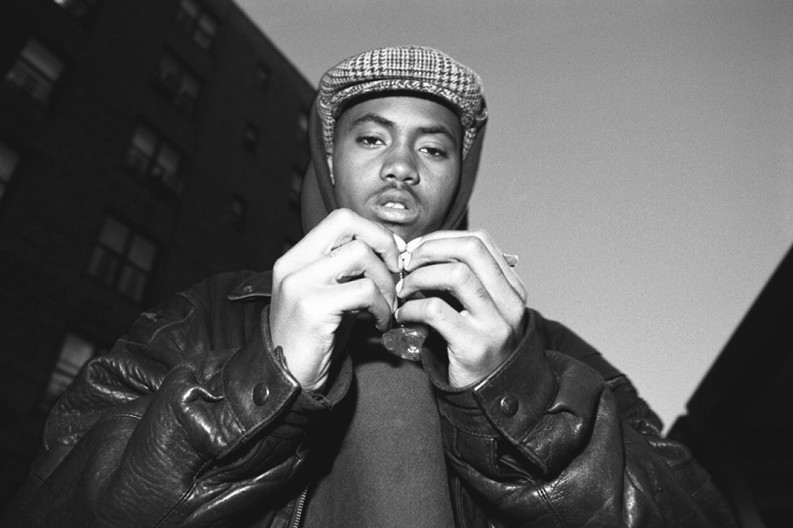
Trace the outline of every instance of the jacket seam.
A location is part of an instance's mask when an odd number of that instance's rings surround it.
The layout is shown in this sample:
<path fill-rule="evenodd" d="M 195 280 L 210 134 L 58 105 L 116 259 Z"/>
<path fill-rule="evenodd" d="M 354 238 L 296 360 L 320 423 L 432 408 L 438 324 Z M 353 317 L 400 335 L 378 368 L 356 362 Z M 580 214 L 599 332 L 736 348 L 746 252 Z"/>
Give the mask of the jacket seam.
<path fill-rule="evenodd" d="M 124 419 L 131 419 L 135 420 L 139 422 L 142 420 L 142 416 L 137 414 L 130 413 L 124 412 L 125 413 L 114 414 L 103 417 L 96 421 L 96 425 L 112 421 Z"/>
<path fill-rule="evenodd" d="M 242 423 L 234 408 L 234 406 L 228 403 L 228 399 L 226 393 L 226 388 L 223 383 L 226 366 L 226 362 L 224 362 L 221 367 L 218 373 L 222 392 L 222 398 L 228 409 L 232 418 L 233 418 L 235 425 L 241 433 L 240 443 L 244 441 L 247 435 L 246 427 Z"/>
<path fill-rule="evenodd" d="M 157 328 L 152 334 L 149 340 L 150 343 L 155 340 L 159 334 L 161 332 L 174 326 L 180 325 L 189 319 L 194 315 L 196 308 L 195 304 L 191 298 L 183 293 L 179 293 L 176 297 L 182 297 L 190 304 L 190 311 L 183 317 L 179 319 L 171 321 L 157 327 Z"/>
<path fill-rule="evenodd" d="M 159 528 L 170 518 L 175 510 L 187 501 L 188 496 L 194 491 L 197 484 L 196 479 L 196 475 L 210 462 L 205 462 L 191 477 L 191 485 L 180 497 L 162 516 L 153 526 L 153 528 Z"/>
<path fill-rule="evenodd" d="M 208 459 L 197 468 L 190 477 L 191 484 L 183 493 L 179 498 L 163 515 L 154 525 L 153 528 L 159 528 L 169 519 L 177 508 L 186 503 L 189 497 L 195 490 L 198 484 L 198 475 L 205 471 L 205 469 L 213 463 L 213 459 Z"/>
<path fill-rule="evenodd" d="M 569 526 L 567 524 L 560 515 L 554 506 L 544 486 L 538 486 L 538 493 L 542 498 L 543 502 L 550 513 L 551 513 L 555 523 L 558 527 L 562 528 L 566 528 Z"/>

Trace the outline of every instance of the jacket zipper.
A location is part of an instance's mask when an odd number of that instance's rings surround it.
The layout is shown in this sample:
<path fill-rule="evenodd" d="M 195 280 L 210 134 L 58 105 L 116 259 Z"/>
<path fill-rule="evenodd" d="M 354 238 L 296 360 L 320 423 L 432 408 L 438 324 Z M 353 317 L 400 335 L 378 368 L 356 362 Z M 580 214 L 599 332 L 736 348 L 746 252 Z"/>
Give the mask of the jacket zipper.
<path fill-rule="evenodd" d="M 290 524 L 290 528 L 299 528 L 301 523 L 307 497 L 308 490 L 308 486 L 306 486 L 297 500 L 291 523 Z"/>

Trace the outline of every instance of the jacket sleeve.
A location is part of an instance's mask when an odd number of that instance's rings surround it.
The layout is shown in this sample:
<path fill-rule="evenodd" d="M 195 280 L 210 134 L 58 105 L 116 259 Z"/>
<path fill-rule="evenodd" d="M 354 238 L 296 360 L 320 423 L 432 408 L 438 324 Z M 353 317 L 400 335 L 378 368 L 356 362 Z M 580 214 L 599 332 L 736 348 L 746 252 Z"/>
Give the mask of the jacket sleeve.
<path fill-rule="evenodd" d="M 112 351 L 91 361 L 53 409 L 46 424 L 43 447 L 19 496 L 14 518 L 19 526 L 207 526 L 254 506 L 270 516 L 298 493 L 300 488 L 289 491 L 306 457 L 311 436 L 335 402 L 342 398 L 350 382 L 337 380 L 326 396 L 305 394 L 285 368 L 278 350 L 273 348 L 268 335 L 267 308 L 252 311 L 255 303 L 229 303 L 211 281 L 180 294 L 161 308 L 142 314 L 126 337 L 118 341 Z"/>
<path fill-rule="evenodd" d="M 543 320 L 539 314 L 530 310 L 527 331 L 517 351 L 489 377 L 472 387 L 454 390 L 445 382 L 443 367 L 436 364 L 428 369 L 438 392 L 446 454 L 452 471 L 451 482 L 458 522 L 463 526 L 487 526 L 489 521 L 497 526 L 566 527 L 651 527 L 655 526 L 730 527 L 735 525 L 730 512 L 712 482 L 683 445 L 660 437 L 660 420 L 639 397 L 627 378 L 607 363 L 594 349 L 558 323 Z"/>

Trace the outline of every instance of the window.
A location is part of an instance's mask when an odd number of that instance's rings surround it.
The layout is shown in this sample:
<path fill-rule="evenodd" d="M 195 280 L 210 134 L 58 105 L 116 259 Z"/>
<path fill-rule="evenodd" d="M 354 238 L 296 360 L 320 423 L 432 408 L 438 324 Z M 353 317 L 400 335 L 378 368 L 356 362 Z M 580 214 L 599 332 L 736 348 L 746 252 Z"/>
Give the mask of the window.
<path fill-rule="evenodd" d="M 184 189 L 184 182 L 179 170 L 181 156 L 176 149 L 147 126 L 139 125 L 134 134 L 127 152 L 125 162 L 126 168 L 154 184 L 159 185 L 177 194 L 181 194 Z"/>
<path fill-rule="evenodd" d="M 51 374 L 43 402 L 44 407 L 49 408 L 73 380 L 85 363 L 100 352 L 95 344 L 69 332 L 65 338 L 55 367 Z"/>
<path fill-rule="evenodd" d="M 4 144 L 0 142 L 0 200 L 2 199 L 12 175 L 16 167 L 18 160 L 18 155 L 12 150 Z"/>
<path fill-rule="evenodd" d="M 75 18 L 82 19 L 86 18 L 97 4 L 98 0 L 54 0 L 55 3 L 59 5 L 65 10 L 75 17 Z"/>
<path fill-rule="evenodd" d="M 200 81 L 181 63 L 170 54 L 164 53 L 160 59 L 156 69 L 157 92 L 180 112 L 189 116 L 194 112 L 200 89 Z"/>
<path fill-rule="evenodd" d="M 209 49 L 211 46 L 217 31 L 217 23 L 214 18 L 207 13 L 195 0 L 180 0 L 180 5 L 176 17 L 176 22 L 193 40 L 198 45 L 204 49 Z"/>
<path fill-rule="evenodd" d="M 236 229 L 241 231 L 244 228 L 246 219 L 246 211 L 247 209 L 245 201 L 240 197 L 236 195 L 232 197 L 231 208 L 231 225 Z"/>
<path fill-rule="evenodd" d="M 54 85 L 62 73 L 64 63 L 56 57 L 36 40 L 29 40 L 25 46 L 16 62 L 5 76 L 6 82 L 15 86 L 34 100 L 41 103 L 47 103 Z"/>
<path fill-rule="evenodd" d="M 116 289 L 119 293 L 136 301 L 141 301 L 144 296 L 146 286 L 151 273 L 156 253 L 156 247 L 150 240 L 136 232 L 128 225 L 109 215 L 104 221 L 99 237 L 92 254 L 87 271 L 89 275 L 96 278 L 106 285 Z"/>
<path fill-rule="evenodd" d="M 247 150 L 253 151 L 256 149 L 260 136 L 260 132 L 257 126 L 249 122 L 246 126 L 243 140 L 243 144 Z"/>

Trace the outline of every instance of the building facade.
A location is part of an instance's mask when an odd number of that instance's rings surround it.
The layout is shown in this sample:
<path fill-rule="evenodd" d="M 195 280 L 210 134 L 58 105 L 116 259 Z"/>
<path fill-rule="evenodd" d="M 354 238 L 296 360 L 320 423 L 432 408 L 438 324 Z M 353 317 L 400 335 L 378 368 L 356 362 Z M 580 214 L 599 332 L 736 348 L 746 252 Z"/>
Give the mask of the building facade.
<path fill-rule="evenodd" d="M 742 528 L 788 528 L 793 518 L 793 452 L 790 447 L 793 428 L 793 335 L 790 324 L 793 319 L 793 248 L 791 248 L 765 286 L 687 404 L 687 413 L 674 423 L 668 435 L 685 443 L 709 472 L 732 506 Z"/>
<path fill-rule="evenodd" d="M 300 182 L 308 160 L 305 125 L 314 89 L 231 0 L 4 0 L 0 4 L 0 359 L 0 505 L 17 488 L 37 447 L 48 408 L 87 359 L 108 349 L 141 311 L 213 273 L 239 269 L 265 269 L 300 236 L 298 199 Z"/>

